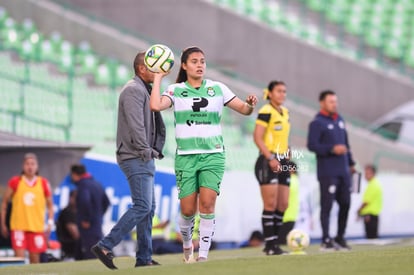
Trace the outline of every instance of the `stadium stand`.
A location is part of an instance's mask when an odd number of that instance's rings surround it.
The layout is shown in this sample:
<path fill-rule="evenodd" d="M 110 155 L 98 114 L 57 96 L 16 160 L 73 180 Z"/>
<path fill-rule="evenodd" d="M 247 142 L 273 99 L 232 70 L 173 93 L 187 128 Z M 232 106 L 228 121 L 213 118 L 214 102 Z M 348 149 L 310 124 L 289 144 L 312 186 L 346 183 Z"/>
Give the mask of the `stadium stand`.
<path fill-rule="evenodd" d="M 38 37 L 45 41 L 46 55 L 41 54 L 42 47 L 38 48 L 33 60 L 25 59 L 14 42 L 11 48 L 2 48 L 0 52 L 10 63 L 9 70 L 0 71 L 0 77 L 19 83 L 20 93 L 24 94 L 27 86 L 34 86 L 38 89 L 44 89 L 46 93 L 66 96 L 68 120 L 66 125 L 56 123 L 55 120 L 43 121 L 43 117 L 28 117 L 20 105 L 20 113 L 0 112 L 1 127 L 20 133 L 57 140 L 65 140 L 94 145 L 92 152 L 114 157 L 114 146 L 117 96 L 119 89 L 115 72 L 120 76 L 130 78 L 130 69 L 121 60 L 130 42 L 135 41 L 127 59 L 139 48 L 144 49 L 149 42 L 140 42 L 131 35 L 116 31 L 116 26 L 102 24 L 93 17 L 88 18 L 82 13 L 76 15 L 76 20 L 83 23 L 75 26 L 70 25 L 73 33 L 78 33 L 80 28 L 90 28 L 94 31 L 106 30 L 105 36 L 100 39 L 118 39 L 122 37 L 126 42 L 118 47 L 124 50 L 118 55 L 106 56 L 117 49 L 105 52 L 101 43 L 95 43 L 93 47 L 86 41 L 65 31 L 65 25 L 60 29 L 64 35 L 60 35 L 48 25 L 43 25 L 32 37 Z M 224 113 L 223 129 L 228 159 L 227 163 L 228 169 L 251 171 L 258 150 L 251 140 L 251 134 L 254 123 L 254 117 L 246 120 L 232 112 Z M 304 105 L 303 100 L 290 94 L 289 108 L 292 112 L 293 125 L 292 134 L 293 143 L 304 152 L 303 160 L 307 165 L 314 166 L 314 156 L 303 149 L 308 119 L 316 113 L 315 106 Z M 350 131 L 355 149 L 364 148 L 363 158 L 372 160 L 379 148 L 383 149 L 395 147 L 376 138 L 372 138 L 368 132 Z M 209 63 L 209 77 L 223 81 L 242 93 L 261 89 L 263 82 L 259 85 L 242 79 L 237 73 L 223 74 L 220 68 Z M 161 163 L 166 167 L 172 167 L 175 150 L 173 131 L 173 118 L 171 114 L 165 113 L 168 135 L 165 153 L 167 157 Z M 75 46 L 65 46 L 72 58 L 66 71 L 59 69 L 62 58 L 58 55 L 52 60 L 41 60 L 51 54 L 62 53 L 62 44 L 70 44 Z M 58 17 L 67 20 L 65 24 L 72 24 L 73 12 L 49 3 L 57 13 L 49 13 L 50 18 Z M 105 84 L 99 82 L 98 67 L 105 68 L 100 71 L 112 79 Z M 45 7 L 35 2 L 29 2 L 36 10 L 36 14 L 43 14 Z M 16 127 L 18 120 L 30 121 L 24 125 L 35 130 L 24 130 Z M 400 161 L 391 160 L 394 166 L 403 169 Z M 11 37 L 17 37 L 20 24 L 13 23 L 17 30 Z M 25 18 L 21 16 L 18 21 L 24 22 Z M 37 73 L 43 75 L 39 81 Z M 44 23 L 38 17 L 36 22 Z M 366 140 L 374 141 L 367 145 Z M 66 113 L 64 109 L 56 112 Z M 9 72 L 15 72 L 12 77 Z M 44 28 L 49 30 L 43 33 Z M 40 69 L 32 72 L 34 68 Z M 387 166 L 390 161 L 386 159 Z"/>
<path fill-rule="evenodd" d="M 4 65 L 0 71 L 0 94 L 2 98 L 0 105 L 0 129 L 13 132 L 21 135 L 59 141 L 68 141 L 94 145 L 92 152 L 110 156 L 113 156 L 116 127 L 118 92 L 131 75 L 130 68 L 116 59 L 103 57 L 96 54 L 87 42 L 83 41 L 77 46 L 64 38 L 56 31 L 47 36 L 40 32 L 30 19 L 26 19 L 20 24 L 10 17 L 4 8 L 0 8 L 0 25 L 1 39 L 0 60 Z M 251 170 L 251 161 L 241 156 L 239 148 L 245 147 L 249 155 L 257 155 L 257 149 L 253 143 L 246 145 L 243 141 L 251 138 L 255 119 L 245 120 L 224 109 L 223 132 L 227 146 L 232 149 L 227 153 L 230 159 L 227 169 Z M 175 152 L 174 134 L 168 134 L 165 153 L 170 164 L 172 164 Z M 164 115 L 168 132 L 173 133 L 174 123 L 172 112 Z"/>
<path fill-rule="evenodd" d="M 387 57 L 399 61 L 408 66 L 414 68 L 414 43 L 413 24 L 414 3 L 409 0 L 391 0 L 369 1 L 347 0 L 299 0 L 311 10 L 319 13 L 326 19 L 344 28 L 345 31 L 355 36 L 367 46 L 375 48 Z M 308 23 L 306 16 L 300 17 L 296 14 L 288 11 L 285 6 L 277 1 L 255 0 L 209 0 L 225 8 L 229 8 L 250 18 L 261 21 L 272 27 L 303 39 L 309 43 L 323 47 L 337 53 L 342 53 L 355 59 L 363 57 L 365 53 L 357 51 L 365 48 L 360 46 L 354 49 L 342 41 L 340 37 L 324 33 L 324 29 L 321 22 L 317 25 Z M 381 66 L 375 59 L 370 59 L 372 66 Z"/>

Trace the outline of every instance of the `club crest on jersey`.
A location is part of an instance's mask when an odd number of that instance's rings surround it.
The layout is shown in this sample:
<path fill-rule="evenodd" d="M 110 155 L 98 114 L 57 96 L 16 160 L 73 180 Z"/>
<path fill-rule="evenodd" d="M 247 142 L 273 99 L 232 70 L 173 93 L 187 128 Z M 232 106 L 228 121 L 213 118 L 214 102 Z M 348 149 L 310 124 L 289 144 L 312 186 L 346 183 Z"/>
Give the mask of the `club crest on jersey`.
<path fill-rule="evenodd" d="M 212 87 L 208 87 L 207 90 L 207 94 L 211 97 L 213 97 L 215 94 L 215 92 L 213 88 Z"/>

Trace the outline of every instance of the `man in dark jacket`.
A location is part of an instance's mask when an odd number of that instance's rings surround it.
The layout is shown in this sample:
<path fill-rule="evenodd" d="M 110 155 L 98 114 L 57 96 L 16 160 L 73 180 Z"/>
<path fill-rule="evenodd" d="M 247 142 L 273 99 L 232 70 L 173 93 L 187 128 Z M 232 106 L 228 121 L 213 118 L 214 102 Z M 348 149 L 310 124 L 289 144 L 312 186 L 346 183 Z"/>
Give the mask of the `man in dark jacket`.
<path fill-rule="evenodd" d="M 91 174 L 87 173 L 85 166 L 80 164 L 76 164 L 71 166 L 71 178 L 77 187 L 76 204 L 77 211 L 76 218 L 77 223 L 80 236 L 79 243 L 79 248 L 76 252 L 75 257 L 76 260 L 90 259 L 95 258 L 94 254 L 90 251 L 93 245 L 102 238 L 103 234 L 102 232 L 103 216 L 110 204 L 109 198 L 108 198 L 102 185 L 93 178 Z"/>
<path fill-rule="evenodd" d="M 322 238 L 321 250 L 325 250 L 350 249 L 344 238 L 350 204 L 351 180 L 351 173 L 354 172 L 354 162 L 351 154 L 346 130 L 344 121 L 341 116 L 337 113 L 337 95 L 332 91 L 328 90 L 320 93 L 319 99 L 321 110 L 310 124 L 309 127 L 307 143 L 308 149 L 316 154 L 317 160 L 317 175 L 320 186 L 320 195 L 321 210 L 320 217 L 323 235 Z M 329 230 L 331 208 L 335 199 L 339 205 L 338 222 L 338 228 L 337 235 L 333 241 L 330 237 Z"/>
<path fill-rule="evenodd" d="M 154 215 L 155 205 L 154 185 L 155 163 L 154 159 L 161 159 L 163 156 L 161 152 L 165 141 L 165 127 L 160 113 L 151 111 L 149 105 L 151 88 L 150 84 L 154 79 L 154 74 L 148 70 L 144 63 L 145 52 L 137 53 L 133 64 L 136 76 L 123 87 L 119 99 L 117 138 L 117 162 L 128 180 L 132 201 L 132 205 L 114 226 L 109 234 L 92 247 L 93 252 L 109 269 L 117 269 L 113 262 L 114 257 L 112 250 L 132 229 L 136 228 L 138 237 L 135 267 L 159 264 L 152 259 L 152 219 Z"/>

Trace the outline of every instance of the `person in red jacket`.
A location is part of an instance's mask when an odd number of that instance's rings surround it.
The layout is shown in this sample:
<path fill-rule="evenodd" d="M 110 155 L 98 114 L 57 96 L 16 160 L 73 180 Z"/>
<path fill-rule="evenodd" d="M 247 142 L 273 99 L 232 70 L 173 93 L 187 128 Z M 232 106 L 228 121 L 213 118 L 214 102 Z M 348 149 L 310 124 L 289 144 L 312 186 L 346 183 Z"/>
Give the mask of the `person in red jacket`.
<path fill-rule="evenodd" d="M 30 263 L 40 263 L 40 254 L 46 251 L 47 247 L 47 238 L 54 224 L 53 215 L 54 215 L 51 189 L 47 179 L 38 175 L 38 160 L 36 155 L 32 153 L 27 153 L 24 157 L 22 174 L 11 178 L 8 183 L 8 186 L 4 195 L 1 207 L 1 232 L 4 237 L 10 236 L 13 249 L 16 257 L 25 257 L 25 251 L 29 251 L 29 257 Z M 10 200 L 12 204 L 10 223 L 10 233 L 7 228 L 6 223 L 6 215 L 7 205 Z M 47 208 L 48 217 L 47 228 L 45 222 L 46 210 Z"/>

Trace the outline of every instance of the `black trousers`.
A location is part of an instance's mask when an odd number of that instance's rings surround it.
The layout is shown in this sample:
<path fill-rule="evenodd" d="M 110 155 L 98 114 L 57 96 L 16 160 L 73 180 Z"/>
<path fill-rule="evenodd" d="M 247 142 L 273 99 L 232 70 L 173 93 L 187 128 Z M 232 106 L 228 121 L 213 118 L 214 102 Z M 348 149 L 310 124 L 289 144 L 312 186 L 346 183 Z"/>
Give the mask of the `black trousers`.
<path fill-rule="evenodd" d="M 378 238 L 378 231 L 379 217 L 375 215 L 365 215 L 364 217 L 364 221 L 366 237 L 368 239 L 373 239 Z"/>
<path fill-rule="evenodd" d="M 335 201 L 339 204 L 338 222 L 338 226 L 337 237 L 343 238 L 345 233 L 350 205 L 351 184 L 349 176 L 344 176 L 340 177 L 319 177 L 320 189 L 320 218 L 323 235 L 322 237 L 323 239 L 330 238 L 329 229 L 330 219 L 330 215 L 333 203 Z"/>

